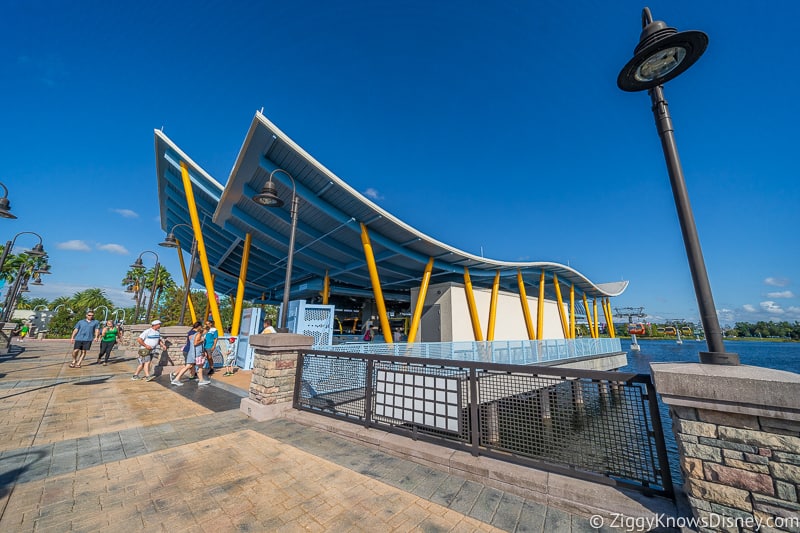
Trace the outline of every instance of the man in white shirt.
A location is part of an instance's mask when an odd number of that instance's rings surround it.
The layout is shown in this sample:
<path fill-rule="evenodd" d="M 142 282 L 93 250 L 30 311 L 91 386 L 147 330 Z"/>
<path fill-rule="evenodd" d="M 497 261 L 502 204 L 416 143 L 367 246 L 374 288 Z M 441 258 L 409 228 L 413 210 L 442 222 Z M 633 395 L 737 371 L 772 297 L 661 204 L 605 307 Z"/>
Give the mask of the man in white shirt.
<path fill-rule="evenodd" d="M 131 379 L 132 380 L 140 380 L 139 373 L 143 368 L 145 376 L 145 381 L 152 381 L 156 377 L 150 374 L 150 364 L 152 355 L 152 351 L 155 347 L 160 345 L 162 349 L 167 349 L 166 345 L 161 338 L 160 332 L 161 320 L 155 320 L 151 322 L 151 327 L 143 331 L 136 340 L 140 347 L 137 359 L 139 364 Z"/>

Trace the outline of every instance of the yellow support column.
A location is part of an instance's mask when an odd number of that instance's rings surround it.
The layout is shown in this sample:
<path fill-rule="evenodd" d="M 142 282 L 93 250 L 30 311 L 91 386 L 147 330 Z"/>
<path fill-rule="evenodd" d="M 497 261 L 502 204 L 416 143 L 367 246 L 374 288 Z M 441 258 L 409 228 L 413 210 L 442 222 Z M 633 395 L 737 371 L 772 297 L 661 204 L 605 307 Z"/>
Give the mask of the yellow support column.
<path fill-rule="evenodd" d="M 554 272 L 553 276 L 553 280 L 557 301 L 558 309 L 562 327 L 562 331 L 565 338 L 569 338 L 569 332 L 566 319 L 565 312 L 563 305 L 561 291 L 557 276 Z"/>
<path fill-rule="evenodd" d="M 374 255 L 369 238 L 367 227 L 361 222 L 361 238 L 366 260 L 370 275 L 372 286 L 383 334 L 387 344 L 393 343 L 393 337 L 387 314 Z"/>
<path fill-rule="evenodd" d="M 242 305 L 245 288 L 246 277 L 248 265 L 251 242 L 251 233 L 246 233 L 244 242 L 237 290 L 233 312 L 233 322 L 230 333 L 234 336 L 238 336 L 241 323 Z"/>
<path fill-rule="evenodd" d="M 211 299 L 212 299 L 209 295 L 208 290 L 206 293 L 207 299 L 203 317 L 202 316 L 202 321 L 205 322 L 208 318 L 211 307 Z M 213 283 L 215 279 L 215 275 L 211 276 L 212 283 Z M 216 293 L 214 293 L 214 301 L 216 305 Z"/>
<path fill-rule="evenodd" d="M 465 266 L 464 270 L 465 292 L 473 330 L 475 341 L 483 341 L 482 330 L 481 332 L 480 321 L 475 302 L 472 284 L 468 270 Z"/>
<path fill-rule="evenodd" d="M 570 289 L 570 336 L 571 340 L 576 338 L 576 330 L 575 307 L 575 295 L 574 284 L 571 284 Z"/>
<path fill-rule="evenodd" d="M 433 257 L 430 257 L 423 274 L 417 301 L 415 307 L 410 328 L 408 334 L 407 343 L 411 344 L 415 342 L 416 337 L 428 289 L 434 263 Z"/>
<path fill-rule="evenodd" d="M 592 338 L 596 338 L 596 334 L 594 329 L 592 317 L 587 298 L 585 292 L 583 295 L 583 301 L 586 314 L 588 328 L 589 328 L 590 335 Z"/>
<path fill-rule="evenodd" d="M 528 338 L 530 340 L 534 340 L 536 336 L 532 321 L 522 274 L 520 269 L 518 269 L 517 276 L 521 306 L 526 327 Z"/>
<path fill-rule="evenodd" d="M 606 298 L 609 315 L 609 323 L 612 324 L 612 330 L 611 328 L 612 334 L 612 338 L 616 338 L 616 329 L 613 324 L 613 320 L 614 316 L 612 308 L 610 302 L 610 298 Z"/>
<path fill-rule="evenodd" d="M 490 304 L 489 317 L 487 331 L 487 341 L 493 341 L 496 321 L 496 313 L 498 296 L 499 292 L 500 274 L 499 269 L 496 273 L 493 283 L 492 288 Z"/>
<path fill-rule="evenodd" d="M 222 328 L 221 316 L 214 297 L 215 293 L 214 288 L 213 279 L 211 275 L 199 218 L 187 167 L 184 161 L 180 161 L 182 179 L 193 229 L 197 242 L 197 248 L 206 289 L 209 294 L 209 301 L 211 304 L 211 311 L 216 325 L 220 328 Z"/>
<path fill-rule="evenodd" d="M 545 273 L 542 269 L 539 282 L 539 293 L 537 309 L 537 340 L 543 340 L 544 313 Z"/>
<path fill-rule="evenodd" d="M 598 311 L 596 298 L 593 298 L 593 309 L 594 323 L 595 337 L 599 339 L 599 315 Z"/>
<path fill-rule="evenodd" d="M 329 299 L 330 285 L 329 272 L 330 271 L 326 270 L 325 275 L 323 282 L 322 301 L 322 305 L 327 305 Z"/>
<path fill-rule="evenodd" d="M 610 303 L 609 299 L 606 297 L 601 300 L 607 325 L 607 327 L 610 338 L 615 338 L 615 329 L 613 323 L 613 316 L 611 312 Z"/>

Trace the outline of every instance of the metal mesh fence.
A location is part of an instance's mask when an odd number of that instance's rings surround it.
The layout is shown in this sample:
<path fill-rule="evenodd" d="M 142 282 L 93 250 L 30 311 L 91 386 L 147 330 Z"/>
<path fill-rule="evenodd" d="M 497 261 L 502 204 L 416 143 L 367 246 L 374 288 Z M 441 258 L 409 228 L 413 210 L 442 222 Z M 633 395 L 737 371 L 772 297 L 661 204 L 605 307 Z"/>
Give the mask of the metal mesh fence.
<path fill-rule="evenodd" d="M 648 376 L 599 371 L 595 372 L 557 368 L 309 351 L 301 354 L 302 364 L 298 366 L 295 406 L 360 421 L 369 426 L 410 433 L 413 437 L 440 441 L 469 451 L 590 479 L 598 477 L 641 490 L 672 495 L 663 436 L 653 396 L 655 392 Z"/>

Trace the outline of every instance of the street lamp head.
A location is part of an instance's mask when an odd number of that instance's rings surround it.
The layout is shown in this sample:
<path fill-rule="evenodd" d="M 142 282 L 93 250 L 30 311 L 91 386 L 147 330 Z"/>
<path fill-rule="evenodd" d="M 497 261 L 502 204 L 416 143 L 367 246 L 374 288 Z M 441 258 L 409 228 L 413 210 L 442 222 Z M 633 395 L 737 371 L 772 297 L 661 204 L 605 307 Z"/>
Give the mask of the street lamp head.
<path fill-rule="evenodd" d="M 10 219 L 16 219 L 16 216 L 10 212 L 10 202 L 5 196 L 0 199 L 0 217 Z"/>
<path fill-rule="evenodd" d="M 10 203 L 7 197 L 8 191 L 5 185 L 0 182 L 0 187 L 2 187 L 4 193 L 0 200 L 0 217 L 4 218 L 13 219 L 18 218 L 10 212 Z"/>
<path fill-rule="evenodd" d="M 274 184 L 271 179 L 265 184 L 260 193 L 254 196 L 253 200 L 266 207 L 281 207 L 284 205 L 284 201 L 277 195 L 277 191 Z"/>
<path fill-rule="evenodd" d="M 46 255 L 46 253 L 43 248 L 43 245 L 40 243 L 35 244 L 32 249 L 26 252 L 27 255 L 34 257 L 42 257 Z"/>
<path fill-rule="evenodd" d="M 50 272 L 50 266 L 48 263 L 37 268 L 34 272 L 34 274 L 40 275 L 45 274 L 52 274 L 52 272 Z"/>
<path fill-rule="evenodd" d="M 165 238 L 163 242 L 159 243 L 159 246 L 170 248 L 177 248 L 179 245 L 176 238 L 175 239 L 174 233 L 170 232 Z"/>
<path fill-rule="evenodd" d="M 130 265 L 130 268 L 138 269 L 140 268 L 144 268 L 143 262 L 142 261 L 141 256 L 136 259 L 134 263 Z"/>
<path fill-rule="evenodd" d="M 704 32 L 692 30 L 679 32 L 674 28 L 669 27 L 662 21 L 653 21 L 649 8 L 644 8 L 642 14 L 642 30 L 639 43 L 634 51 L 634 56 L 625 66 L 620 73 L 617 80 L 618 87 L 624 91 L 633 92 L 648 90 L 665 83 L 678 76 L 694 64 L 706 50 L 708 43 L 708 37 Z"/>
<path fill-rule="evenodd" d="M 43 285 L 43 284 L 40 277 L 36 276 L 38 277 L 35 277 L 33 282 L 30 283 L 35 286 L 39 286 Z"/>

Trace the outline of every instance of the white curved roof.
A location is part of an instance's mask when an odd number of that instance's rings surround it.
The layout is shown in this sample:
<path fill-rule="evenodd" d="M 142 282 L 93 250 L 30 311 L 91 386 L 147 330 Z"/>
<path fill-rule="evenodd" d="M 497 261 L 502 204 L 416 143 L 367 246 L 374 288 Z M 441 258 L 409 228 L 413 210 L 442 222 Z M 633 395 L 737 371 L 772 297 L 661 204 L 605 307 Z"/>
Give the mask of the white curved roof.
<path fill-rule="evenodd" d="M 573 283 L 577 291 L 590 297 L 617 296 L 626 289 L 628 281 L 598 284 L 568 266 L 547 261 L 512 262 L 479 257 L 441 242 L 392 215 L 354 189 L 312 157 L 260 113 L 256 113 L 225 187 L 205 172 L 160 131 L 156 131 L 156 152 L 162 227 L 167 232 L 177 224 L 190 223 L 178 164 L 182 159 L 188 166 L 195 196 L 204 226 L 203 233 L 213 271 L 216 275 L 215 288 L 221 294 L 235 293 L 245 233 L 251 233 L 252 240 L 245 295 L 247 299 L 278 301 L 282 295 L 290 229 L 291 180 L 281 171 L 272 176 L 279 195 L 286 202 L 282 208 L 266 208 L 252 200 L 268 180 L 269 174 L 280 167 L 294 178 L 300 201 L 292 280 L 292 299 L 315 296 L 321 289 L 326 270 L 330 276 L 332 294 L 371 296 L 371 284 L 361 240 L 361 223 L 367 227 L 378 268 L 382 288 L 387 299 L 408 300 L 409 289 L 419 287 L 423 271 L 430 257 L 435 258 L 431 283 L 450 282 L 463 283 L 464 268 L 468 268 L 473 286 L 490 287 L 498 270 L 501 274 L 501 288 L 517 293 L 517 271 L 521 269 L 526 284 L 537 286 L 541 270 L 545 271 L 548 297 L 553 297 L 552 278 L 555 273 L 566 290 Z M 180 227 L 174 230 L 184 249 L 188 250 L 192 239 L 190 228 Z"/>

